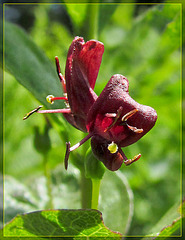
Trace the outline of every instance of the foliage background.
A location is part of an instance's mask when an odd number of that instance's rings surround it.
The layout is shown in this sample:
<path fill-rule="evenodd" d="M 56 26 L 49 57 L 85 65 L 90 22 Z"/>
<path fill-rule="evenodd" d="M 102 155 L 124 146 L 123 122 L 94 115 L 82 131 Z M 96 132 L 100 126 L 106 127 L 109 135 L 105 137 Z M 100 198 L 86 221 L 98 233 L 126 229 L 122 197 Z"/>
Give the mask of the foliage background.
<path fill-rule="evenodd" d="M 158 114 L 158 120 L 153 130 L 137 143 L 124 149 L 125 154 L 130 158 L 140 152 L 142 153 L 142 159 L 128 168 L 123 166 L 121 170 L 127 178 L 134 195 L 134 213 L 128 235 L 143 235 L 149 233 L 167 211 L 180 202 L 181 196 L 181 56 L 180 26 L 181 8 L 179 4 L 166 4 L 160 5 L 146 5 L 128 4 L 102 5 L 100 11 L 98 40 L 104 42 L 105 50 L 95 89 L 96 94 L 100 94 L 107 82 L 113 74 L 118 73 L 125 75 L 130 81 L 130 94 L 137 102 L 154 107 Z M 34 139 L 38 129 L 43 132 L 46 122 L 43 116 L 37 115 L 22 123 L 23 115 L 40 104 L 27 89 L 20 85 L 11 73 L 5 72 L 4 79 L 4 172 L 6 179 L 5 191 L 7 195 L 7 201 L 5 207 L 6 221 L 8 221 L 18 213 L 48 208 L 49 197 L 45 186 L 46 182 L 43 170 L 43 155 L 36 150 Z M 5 19 L 21 26 L 48 57 L 54 67 L 54 57 L 58 55 L 61 65 L 61 70 L 64 74 L 67 51 L 72 39 L 77 35 L 86 36 L 84 41 L 88 41 L 86 19 L 87 6 L 51 5 L 6 5 L 5 10 Z M 54 199 L 54 208 L 80 208 L 79 182 L 75 182 L 75 176 L 79 174 L 78 170 L 70 165 L 68 173 L 63 172 L 63 162 L 66 138 L 61 138 L 55 129 L 51 128 L 49 132 L 51 147 L 48 153 L 48 168 L 51 169 L 52 188 Z M 61 131 L 67 130 L 70 141 L 73 145 L 80 140 L 84 135 L 65 122 Z M 24 48 L 21 56 L 24 58 Z M 51 95 L 52 93 L 52 78 L 51 80 Z M 79 149 L 78 154 L 83 150 Z"/>

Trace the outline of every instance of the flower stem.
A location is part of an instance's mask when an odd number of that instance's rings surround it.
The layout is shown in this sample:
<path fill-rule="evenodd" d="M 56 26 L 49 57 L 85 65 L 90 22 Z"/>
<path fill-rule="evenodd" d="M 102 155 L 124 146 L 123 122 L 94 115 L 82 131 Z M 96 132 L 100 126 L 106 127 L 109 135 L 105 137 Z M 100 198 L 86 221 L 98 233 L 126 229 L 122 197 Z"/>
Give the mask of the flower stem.
<path fill-rule="evenodd" d="M 91 208 L 92 190 L 92 186 L 91 179 L 85 177 L 85 173 L 83 169 L 81 172 L 81 202 L 82 208 L 89 209 Z"/>
<path fill-rule="evenodd" d="M 98 40 L 98 30 L 99 12 L 99 4 L 97 3 L 90 3 L 89 6 L 89 26 L 88 35 L 88 39 L 93 39 Z M 91 206 L 90 204 L 91 209 L 98 209 L 99 192 L 100 188 L 100 184 L 101 180 L 99 179 L 91 179 L 92 183 L 91 202 Z"/>
<path fill-rule="evenodd" d="M 88 39 L 98 39 L 98 27 L 99 11 L 99 4 L 97 3 L 90 3 L 89 6 L 89 26 L 88 35 Z"/>
<path fill-rule="evenodd" d="M 91 209 L 96 209 L 97 211 L 98 207 L 99 196 L 100 186 L 101 180 L 99 179 L 91 179 L 92 181 L 92 196 L 91 205 Z"/>

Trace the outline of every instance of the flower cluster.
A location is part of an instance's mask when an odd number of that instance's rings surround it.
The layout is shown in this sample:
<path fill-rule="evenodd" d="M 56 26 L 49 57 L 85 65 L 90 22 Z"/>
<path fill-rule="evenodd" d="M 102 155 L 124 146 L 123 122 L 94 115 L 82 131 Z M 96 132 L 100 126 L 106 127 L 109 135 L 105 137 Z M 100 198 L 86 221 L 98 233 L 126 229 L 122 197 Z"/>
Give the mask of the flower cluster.
<path fill-rule="evenodd" d="M 102 57 L 104 50 L 104 45 L 100 42 L 95 40 L 91 40 L 85 43 L 82 37 L 75 37 L 68 51 L 65 73 L 65 77 L 61 74 L 58 57 L 55 58 L 56 60 L 57 71 L 63 88 L 64 96 L 62 97 L 55 97 L 51 95 L 47 96 L 47 101 L 52 103 L 56 100 L 64 100 L 66 103 L 66 109 L 46 110 L 40 110 L 41 106 L 40 106 L 29 113 L 23 118 L 26 119 L 34 112 L 41 113 L 51 113 L 55 112 L 62 113 L 68 122 L 76 128 L 84 132 L 88 132 L 88 135 L 78 143 L 71 147 L 70 142 L 66 143 L 65 166 L 67 170 L 69 156 L 70 152 L 76 149 L 89 139 L 91 138 L 91 143 L 92 151 L 98 160 L 102 161 L 107 168 L 112 171 L 118 170 L 124 161 L 124 165 L 129 165 L 138 160 L 141 156 L 141 154 L 136 155 L 133 159 L 127 159 L 121 148 L 134 143 L 147 133 L 154 125 L 157 119 L 156 111 L 152 108 L 138 103 L 130 97 L 128 89 L 129 89 L 129 83 L 126 77 L 119 74 L 113 75 L 98 98 L 94 90 L 94 88 L 102 59 Z"/>

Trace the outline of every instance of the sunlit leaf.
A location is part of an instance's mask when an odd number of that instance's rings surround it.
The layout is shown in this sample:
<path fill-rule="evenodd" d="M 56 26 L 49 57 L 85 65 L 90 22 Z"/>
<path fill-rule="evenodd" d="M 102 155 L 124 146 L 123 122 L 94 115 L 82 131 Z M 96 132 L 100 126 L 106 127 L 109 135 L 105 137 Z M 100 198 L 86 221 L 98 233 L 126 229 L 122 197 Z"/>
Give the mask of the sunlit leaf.
<path fill-rule="evenodd" d="M 124 175 L 120 172 L 116 174 L 108 171 L 107 170 L 101 182 L 100 193 L 100 203 L 99 210 L 102 212 L 105 224 L 109 228 L 114 231 L 118 231 L 125 234 L 128 230 L 130 225 L 133 213 L 133 194 Z M 12 178 L 7 176 L 5 179 L 5 197 L 6 201 L 5 208 L 5 218 L 6 222 L 18 214 L 41 209 L 46 209 L 49 197 L 47 192 L 46 179 L 43 177 L 39 177 L 35 180 L 31 178 L 30 179 L 31 184 L 26 187 L 23 184 Z M 71 165 L 67 172 L 61 166 L 52 171 L 52 192 L 55 209 L 66 208 L 64 209 L 80 208 L 80 175 L 78 170 Z"/>
<path fill-rule="evenodd" d="M 50 210 L 46 211 L 40 211 L 28 213 L 23 215 L 19 215 L 4 227 L 4 236 L 9 237 L 19 237 L 17 236 L 26 237 L 32 237 L 36 236 L 45 237 L 74 237 L 74 239 L 79 239 L 82 237 L 91 237 L 91 239 L 95 239 L 98 237 L 109 239 L 121 239 L 121 234 L 112 232 L 104 226 L 103 220 L 100 212 L 95 210 Z"/>
<path fill-rule="evenodd" d="M 175 220 L 174 220 L 171 225 L 169 225 L 163 229 L 161 231 L 157 237 L 154 239 L 159 239 L 163 240 L 171 236 L 174 237 L 181 237 L 182 235 L 182 233 L 180 233 L 182 224 L 182 219 L 180 218 Z"/>

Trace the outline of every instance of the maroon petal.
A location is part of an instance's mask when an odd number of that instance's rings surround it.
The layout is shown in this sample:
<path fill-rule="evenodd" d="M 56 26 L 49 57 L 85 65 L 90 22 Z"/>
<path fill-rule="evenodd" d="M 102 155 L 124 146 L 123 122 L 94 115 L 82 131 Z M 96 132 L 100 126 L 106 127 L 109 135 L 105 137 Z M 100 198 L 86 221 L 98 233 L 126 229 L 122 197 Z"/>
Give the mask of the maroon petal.
<path fill-rule="evenodd" d="M 104 47 L 102 43 L 94 40 L 91 40 L 85 43 L 82 37 L 75 37 L 69 49 L 66 65 L 65 75 L 66 83 L 66 87 L 68 96 L 69 104 L 74 115 L 74 118 L 82 118 L 86 120 L 87 112 L 88 114 L 89 109 L 97 98 L 97 96 L 93 91 L 95 83 L 98 73 L 102 58 Z M 78 119 L 75 121 L 80 122 Z"/>
<path fill-rule="evenodd" d="M 100 136 L 96 135 L 91 138 L 91 143 L 92 151 L 95 156 L 98 160 L 102 161 L 103 163 L 109 170 L 114 171 L 118 170 L 121 166 L 124 160 L 122 155 L 119 151 L 119 150 L 115 153 L 110 153 L 110 151 L 108 149 L 108 144 L 112 143 L 110 142 Z"/>
<path fill-rule="evenodd" d="M 77 125 L 76 121 L 73 114 L 72 113 L 68 114 L 69 113 L 63 113 L 63 115 L 68 122 L 74 127 L 82 131 L 87 132 L 85 125 L 85 123 L 83 119 L 82 118 L 82 122 L 81 123 Z"/>
<path fill-rule="evenodd" d="M 141 133 L 135 133 L 132 131 L 130 131 L 127 137 L 120 142 L 120 146 L 123 147 L 130 145 L 136 142 L 137 141 L 149 131 L 150 131 L 153 126 L 154 126 L 157 119 L 157 115 L 156 111 L 152 108 L 148 106 L 142 105 L 134 101 L 133 103 L 138 110 L 138 112 L 130 118 L 127 120 L 128 124 L 132 126 L 136 126 L 139 129 L 143 129 L 143 132 Z"/>
<path fill-rule="evenodd" d="M 127 78 L 121 75 L 117 74 L 117 75 L 112 76 L 108 83 L 104 89 L 101 94 L 91 108 L 88 115 L 87 124 L 87 128 L 90 133 L 97 134 L 110 141 L 114 141 L 121 147 L 127 146 L 137 141 L 151 129 L 154 125 L 157 119 L 156 111 L 152 108 L 147 106 L 142 105 L 133 100 L 129 95 L 128 89 L 129 85 Z M 138 109 L 132 116 L 128 118 L 126 122 L 122 122 L 122 117 L 130 112 L 135 109 Z M 117 114 L 121 108 L 121 113 L 119 119 L 115 121 L 115 117 L 110 117 Z M 134 133 L 134 129 L 142 130 Z"/>

